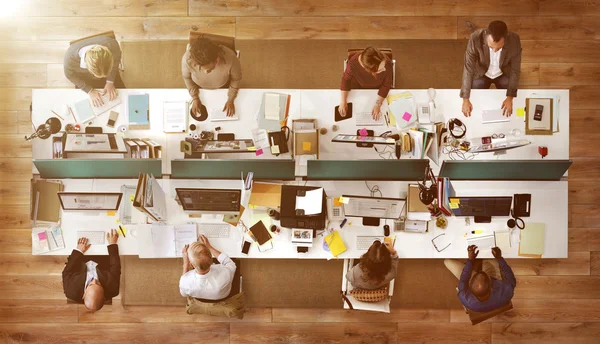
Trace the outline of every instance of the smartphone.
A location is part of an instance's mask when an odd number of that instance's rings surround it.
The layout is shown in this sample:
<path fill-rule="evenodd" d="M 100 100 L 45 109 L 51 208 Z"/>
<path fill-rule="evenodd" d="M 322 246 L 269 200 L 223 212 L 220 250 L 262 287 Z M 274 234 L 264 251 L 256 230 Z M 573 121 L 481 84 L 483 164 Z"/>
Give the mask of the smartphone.
<path fill-rule="evenodd" d="M 543 106 L 544 105 L 536 105 L 534 114 L 534 118 L 532 118 L 536 121 L 540 121 L 542 120 Z"/>
<path fill-rule="evenodd" d="M 108 122 L 107 121 L 107 126 L 111 128 L 114 128 L 115 125 L 118 117 L 119 113 L 115 112 L 116 111 L 111 111 L 109 115 Z"/>
<path fill-rule="evenodd" d="M 250 247 L 251 243 L 247 241 L 243 241 L 241 250 L 243 254 L 248 254 Z"/>

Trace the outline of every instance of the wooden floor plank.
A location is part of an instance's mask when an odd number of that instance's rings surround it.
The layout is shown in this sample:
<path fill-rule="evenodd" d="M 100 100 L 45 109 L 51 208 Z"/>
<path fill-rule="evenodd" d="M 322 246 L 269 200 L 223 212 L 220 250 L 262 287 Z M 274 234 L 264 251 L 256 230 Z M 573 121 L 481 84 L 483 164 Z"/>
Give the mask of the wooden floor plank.
<path fill-rule="evenodd" d="M 31 254 L 31 226 L 28 227 L 30 228 L 14 229 L 7 228 L 2 230 L 2 235 L 0 235 L 0 247 L 2 247 L 2 252 L 7 254 L 10 253 L 22 253 Z"/>
<path fill-rule="evenodd" d="M 572 227 L 586 227 L 584 228 L 598 227 L 600 224 L 600 205 L 596 204 L 590 205 L 577 204 L 571 206 L 571 219 Z"/>
<path fill-rule="evenodd" d="M 45 299 L 62 300 L 66 300 L 63 290 L 61 276 L 53 275 L 24 275 L 18 276 L 0 275 L 0 288 L 3 292 L 0 295 L 0 300 L 25 299 L 34 299 L 38 297 Z"/>
<path fill-rule="evenodd" d="M 586 251 L 600 251 L 600 228 L 569 228 L 569 252 Z"/>
<path fill-rule="evenodd" d="M 531 299 L 513 299 L 513 303 L 514 309 L 497 316 L 486 322 L 498 322 L 503 323 L 508 322 L 513 323 L 536 322 L 555 322 L 559 323 L 570 322 L 600 322 L 600 300 L 596 299 L 573 300 Z M 463 309 L 453 309 L 451 312 L 451 322 L 470 322 L 468 316 Z"/>
<path fill-rule="evenodd" d="M 30 116 L 28 111 L 0 111 L 0 134 L 31 134 L 33 130 L 29 116 Z"/>
<path fill-rule="evenodd" d="M 447 322 L 449 318 L 449 310 L 441 309 L 392 309 L 390 313 L 364 312 L 339 309 L 309 309 L 287 308 L 273 308 L 273 322 L 291 323 L 296 322 L 322 322 L 326 323 L 333 322 L 358 322 L 362 323 L 383 322 Z"/>
<path fill-rule="evenodd" d="M 456 23 L 454 17 L 331 17 L 326 18 L 318 17 L 276 17 L 266 20 L 261 17 L 238 17 L 236 23 L 236 38 L 245 40 L 252 39 L 452 39 L 456 38 Z M 436 21 L 436 25 L 431 25 L 432 21 Z"/>
<path fill-rule="evenodd" d="M 443 343 L 447 344 L 458 343 L 491 343 L 491 325 L 486 323 L 479 324 L 475 327 L 470 324 L 454 323 L 437 323 L 433 324 L 421 323 L 398 323 L 398 343 L 413 343 L 428 344 Z"/>
<path fill-rule="evenodd" d="M 596 128 L 600 127 L 600 110 L 571 110 L 569 114 L 570 120 L 569 126 L 570 130 L 570 155 L 578 157 L 600 157 L 600 151 L 587 143 L 600 139 L 600 134 Z"/>
<path fill-rule="evenodd" d="M 517 286 L 515 290 L 514 298 L 537 299 L 546 299 L 550 298 L 563 299 L 600 299 L 600 276 L 521 276 L 517 278 Z"/>
<path fill-rule="evenodd" d="M 23 253 L 0 253 L 0 275 L 13 275 L 51 275 L 60 276 L 67 260 L 67 256 L 32 255 L 29 249 L 29 252 Z"/>
<path fill-rule="evenodd" d="M 12 205 L 20 204 L 18 205 L 27 204 L 27 206 L 30 202 L 30 182 L 0 182 L 0 206 L 3 205 L 14 204 Z"/>
<path fill-rule="evenodd" d="M 67 304 L 66 300 L 46 300 L 37 298 L 34 300 L 0 300 L 0 324 L 5 323 L 77 323 L 77 305 L 73 304 Z"/>
<path fill-rule="evenodd" d="M 187 16 L 187 0 L 164 0 L 160 1 L 152 0 L 107 0 L 99 1 L 77 0 L 48 1 L 44 0 L 29 0 L 23 2 L 23 5 L 19 6 L 15 15 L 21 16 L 44 17 L 64 17 L 85 16 L 108 17 L 155 16 Z"/>
<path fill-rule="evenodd" d="M 426 7 L 418 0 L 375 1 L 363 0 L 350 0 L 343 2 L 332 0 L 314 0 L 292 1 L 264 0 L 214 0 L 210 1 L 200 0 L 190 0 L 189 16 L 206 16 L 221 15 L 250 16 L 338 16 L 342 17 L 355 16 L 385 16 L 389 15 L 406 16 L 442 16 L 449 15 L 453 16 L 482 15 L 537 15 L 538 10 L 537 3 L 531 1 L 503 0 L 501 7 L 495 0 L 483 0 L 472 2 L 468 0 L 446 1 L 438 1 L 428 2 Z"/>
<path fill-rule="evenodd" d="M 4 52 L 0 56 L 0 63 L 30 64 L 58 63 L 62 63 L 64 59 L 64 55 L 69 45 L 68 41 L 42 41 L 38 42 L 30 41 L 0 41 L 0 51 Z"/>
<path fill-rule="evenodd" d="M 31 96 L 31 88 L 2 88 L 0 91 L 0 111 L 25 111 L 29 112 L 30 108 L 30 105 L 32 101 Z"/>
<path fill-rule="evenodd" d="M 562 275 L 567 276 L 586 275 L 590 275 L 590 256 L 589 252 L 569 252 L 569 257 L 566 259 L 534 259 L 530 260 L 526 259 L 507 259 L 507 262 L 517 276 L 545 276 Z"/>
<path fill-rule="evenodd" d="M 0 160 L 0 179 L 4 181 L 29 181 L 32 177 L 32 162 L 31 157 L 17 158 L 6 158 L 2 157 Z"/>
<path fill-rule="evenodd" d="M 152 343 L 171 344 L 187 343 L 210 344 L 229 344 L 229 325 L 225 323 L 177 324 L 72 324 L 68 326 L 58 326 L 51 324 L 34 324 L 22 323 L 20 324 L 0 324 L 0 339 L 4 339 L 9 344 L 26 342 L 37 343 L 70 343 L 74 342 L 90 344 L 103 343 L 126 343 L 139 344 Z"/>
<path fill-rule="evenodd" d="M 591 252 L 590 255 L 590 261 L 591 259 L 590 268 L 590 273 L 591 275 L 600 276 L 600 251 L 595 251 L 597 252 Z"/>
<path fill-rule="evenodd" d="M 588 40 L 521 40 L 522 50 L 522 62 L 535 63 L 586 63 L 597 62 L 600 57 L 600 41 Z"/>
<path fill-rule="evenodd" d="M 117 40 L 134 40 L 159 39 L 172 40 L 176 39 L 187 40 L 190 31 L 209 33 L 233 37 L 235 33 L 235 17 L 229 17 L 107 17 L 91 16 L 89 17 L 76 17 L 67 19 L 60 17 L 37 18 L 34 22 L 25 17 L 17 17 L 9 18 L 0 28 L 0 36 L 6 40 L 19 41 L 69 41 L 111 30 L 115 32 Z M 50 26 L 53 30 L 47 30 Z"/>
<path fill-rule="evenodd" d="M 570 108 L 574 110 L 580 110 L 578 109 L 589 110 L 595 110 L 600 109 L 599 85 L 591 86 L 586 85 L 582 86 L 577 85 L 570 88 Z"/>
<path fill-rule="evenodd" d="M 557 86 L 592 85 L 600 85 L 600 63 L 540 63 L 540 82 L 542 85 Z"/>
<path fill-rule="evenodd" d="M 478 28 L 486 28 L 491 21 L 496 20 L 501 20 L 505 22 L 509 30 L 518 34 L 521 40 L 579 40 L 600 39 L 600 22 L 595 17 L 567 16 L 563 14 L 559 16 L 521 16 L 517 17 L 511 16 L 502 17 L 498 16 L 486 17 L 478 16 L 458 17 L 458 38 L 468 39 L 472 31 L 471 26 Z"/>
<path fill-rule="evenodd" d="M 44 64 L 6 63 L 0 63 L 0 85 L 9 85 L 12 87 L 36 87 L 38 88 L 46 86 L 47 77 L 46 72 L 46 65 Z"/>
<path fill-rule="evenodd" d="M 575 181 L 569 181 L 569 204 L 587 204 L 594 203 L 600 201 L 600 186 L 597 182 L 589 181 L 573 180 Z"/>
<path fill-rule="evenodd" d="M 559 344 L 588 343 L 597 343 L 598 338 L 600 338 L 600 323 L 514 323 L 508 324 L 494 323 L 492 327 L 492 339 L 494 344 L 548 344 L 546 343 Z"/>
<path fill-rule="evenodd" d="M 0 135 L 0 147 L 4 147 L 0 152 L 0 158 L 31 158 L 32 154 L 31 147 L 31 142 L 24 141 L 24 135 L 12 134 L 6 134 L 4 135 Z"/>
<path fill-rule="evenodd" d="M 563 16 L 567 15 L 588 16 L 600 16 L 600 7 L 596 1 L 590 0 L 572 0 L 568 1 L 558 0 L 539 0 L 539 14 L 545 16 Z"/>
<path fill-rule="evenodd" d="M 521 72 L 519 81 L 519 85 L 528 86 L 536 86 L 540 85 L 540 78 L 539 63 L 521 63 Z"/>
<path fill-rule="evenodd" d="M 47 64 L 47 83 L 46 87 L 51 88 L 74 88 L 74 85 L 66 77 L 64 73 L 64 64 Z"/>
<path fill-rule="evenodd" d="M 22 228 L 31 228 L 30 211 L 30 206 L 25 204 L 19 205 L 11 205 L 13 204 L 0 207 L 0 229 L 5 228 L 11 228 L 15 229 Z"/>
<path fill-rule="evenodd" d="M 573 163 L 569 169 L 569 182 L 574 181 L 585 181 L 596 180 L 600 179 L 600 159 L 594 157 L 590 158 L 576 157 L 571 157 Z"/>

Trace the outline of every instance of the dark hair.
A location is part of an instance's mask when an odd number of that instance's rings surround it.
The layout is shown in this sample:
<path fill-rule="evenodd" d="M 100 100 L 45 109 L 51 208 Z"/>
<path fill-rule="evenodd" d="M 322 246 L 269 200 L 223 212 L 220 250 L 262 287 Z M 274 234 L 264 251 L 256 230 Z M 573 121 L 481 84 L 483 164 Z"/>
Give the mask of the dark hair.
<path fill-rule="evenodd" d="M 191 44 L 190 52 L 190 56 L 192 60 L 202 66 L 212 63 L 216 61 L 218 57 L 222 55 L 222 49 L 217 45 L 205 38 L 199 38 Z"/>
<path fill-rule="evenodd" d="M 472 293 L 477 297 L 479 297 L 483 296 L 487 294 L 491 288 L 491 279 L 488 274 L 482 271 L 477 271 L 471 278 L 469 284 L 469 289 L 470 287 Z M 474 290 L 473 285 L 474 281 L 481 278 L 480 277 L 484 277 L 481 281 L 482 288 L 480 289 Z"/>
<path fill-rule="evenodd" d="M 368 47 L 363 50 L 360 56 L 361 62 L 364 67 L 372 73 L 377 73 L 378 69 L 381 62 L 387 60 L 387 56 L 377 49 L 373 47 Z"/>
<path fill-rule="evenodd" d="M 499 42 L 501 39 L 506 37 L 508 33 L 508 31 L 506 23 L 502 21 L 493 21 L 489 23 L 487 30 L 487 34 L 491 35 L 494 42 Z"/>
<path fill-rule="evenodd" d="M 392 264 L 391 254 L 387 248 L 380 241 L 375 241 L 366 253 L 361 256 L 360 263 L 360 268 L 367 276 L 369 280 L 373 280 L 379 283 L 383 281 L 388 272 L 391 270 Z"/>

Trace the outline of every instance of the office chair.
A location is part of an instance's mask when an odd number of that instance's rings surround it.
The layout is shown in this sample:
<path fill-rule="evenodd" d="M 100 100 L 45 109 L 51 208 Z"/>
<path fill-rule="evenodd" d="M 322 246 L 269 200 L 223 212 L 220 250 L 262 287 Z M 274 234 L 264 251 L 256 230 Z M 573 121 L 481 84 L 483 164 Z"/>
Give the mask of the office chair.
<path fill-rule="evenodd" d="M 235 49 L 235 40 L 233 37 L 204 33 L 194 31 L 190 31 L 189 36 L 189 41 L 187 47 L 188 50 L 193 41 L 201 38 L 205 38 L 211 41 L 216 44 L 226 46 L 235 52 L 239 60 L 240 57 L 240 51 Z"/>
<path fill-rule="evenodd" d="M 390 281 L 389 285 L 387 286 L 388 290 L 388 294 L 386 298 L 380 301 L 374 302 L 358 301 L 350 292 L 353 288 L 350 282 L 346 279 L 346 275 L 354 265 L 354 259 L 344 259 L 343 273 L 342 278 L 342 286 L 341 293 L 343 301 L 343 309 L 362 310 L 390 313 L 390 305 L 393 294 L 394 286 L 394 280 Z"/>
<path fill-rule="evenodd" d="M 508 311 L 513 309 L 512 301 L 509 301 L 508 303 L 501 307 L 497 309 L 487 312 L 477 312 L 469 309 L 463 306 L 463 307 L 468 315 L 472 325 L 475 325 L 489 319 L 504 313 Z"/>
<path fill-rule="evenodd" d="M 392 50 L 389 48 L 378 48 L 379 52 L 380 51 L 388 57 L 392 61 L 393 69 L 392 71 L 393 75 L 392 84 L 392 88 L 396 88 L 395 82 L 396 80 L 396 72 L 395 68 L 396 66 L 396 62 L 393 58 Z M 355 54 L 359 54 L 365 49 L 352 48 L 347 50 L 347 57 L 344 61 L 344 72 L 345 70 L 348 62 L 350 58 L 354 56 Z"/>
<path fill-rule="evenodd" d="M 102 36 L 107 36 L 116 40 L 116 36 L 113 30 L 109 31 L 108 31 L 92 35 L 74 40 L 69 42 L 69 45 L 72 45 L 83 40 L 85 40 L 91 38 Z M 121 60 L 119 64 L 119 69 L 122 73 L 124 70 L 123 57 L 123 53 L 121 53 Z M 120 45 L 120 42 L 116 41 L 118 42 L 121 50 L 121 52 L 123 51 Z"/>

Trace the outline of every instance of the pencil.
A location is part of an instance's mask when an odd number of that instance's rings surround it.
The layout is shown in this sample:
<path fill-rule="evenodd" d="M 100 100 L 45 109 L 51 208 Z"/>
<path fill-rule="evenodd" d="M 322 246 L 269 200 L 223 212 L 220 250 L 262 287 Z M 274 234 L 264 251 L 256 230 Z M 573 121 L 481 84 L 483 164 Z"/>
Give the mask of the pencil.
<path fill-rule="evenodd" d="M 119 228 L 124 237 L 126 237 L 125 233 L 124 232 L 122 227 L 121 226 L 120 224 L 119 227 Z"/>
<path fill-rule="evenodd" d="M 77 122 L 77 121 L 71 108 L 69 107 L 67 107 L 73 118 L 75 122 L 76 124 Z"/>
<path fill-rule="evenodd" d="M 55 111 L 51 110 L 52 113 L 56 115 L 56 116 L 62 120 L 64 120 L 64 118 L 57 114 Z"/>

